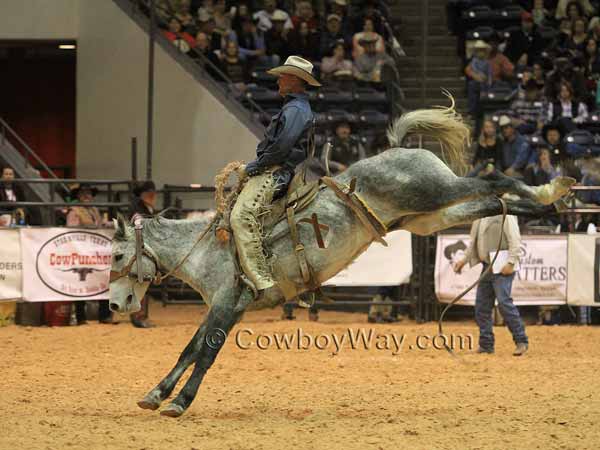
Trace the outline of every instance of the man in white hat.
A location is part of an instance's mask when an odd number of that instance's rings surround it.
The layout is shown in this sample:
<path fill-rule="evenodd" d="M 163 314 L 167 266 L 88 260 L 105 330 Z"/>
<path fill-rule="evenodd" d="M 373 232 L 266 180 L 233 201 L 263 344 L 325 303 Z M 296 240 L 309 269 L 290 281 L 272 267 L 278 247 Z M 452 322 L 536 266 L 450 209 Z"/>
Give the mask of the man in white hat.
<path fill-rule="evenodd" d="M 312 74 L 313 65 L 309 61 L 297 56 L 289 56 L 282 66 L 271 69 L 268 73 L 278 77 L 279 94 L 284 98 L 284 105 L 281 111 L 273 117 L 265 132 L 265 137 L 257 146 L 257 157 L 243 168 L 249 178 L 238 198 L 230 216 L 230 221 L 243 270 L 251 279 L 259 291 L 272 287 L 275 283 L 263 250 L 260 217 L 274 200 L 284 196 L 294 175 L 295 167 L 308 157 L 308 136 L 313 123 L 313 115 L 306 92 L 306 85 L 321 86 Z"/>
<path fill-rule="evenodd" d="M 288 13 L 276 7 L 276 0 L 264 0 L 264 9 L 257 12 L 253 15 L 253 19 L 257 20 L 257 26 L 261 31 L 266 32 L 272 28 L 274 20 L 278 20 L 283 21 L 284 25 L 283 24 L 284 29 L 288 31 L 294 27 Z"/>
<path fill-rule="evenodd" d="M 481 92 L 485 91 L 491 86 L 492 80 L 492 71 L 490 63 L 488 61 L 488 55 L 490 50 L 490 46 L 482 40 L 477 40 L 473 48 L 473 57 L 465 69 L 465 73 L 468 78 L 467 90 L 468 90 L 468 111 L 471 116 L 476 117 L 479 112 L 479 100 Z"/>

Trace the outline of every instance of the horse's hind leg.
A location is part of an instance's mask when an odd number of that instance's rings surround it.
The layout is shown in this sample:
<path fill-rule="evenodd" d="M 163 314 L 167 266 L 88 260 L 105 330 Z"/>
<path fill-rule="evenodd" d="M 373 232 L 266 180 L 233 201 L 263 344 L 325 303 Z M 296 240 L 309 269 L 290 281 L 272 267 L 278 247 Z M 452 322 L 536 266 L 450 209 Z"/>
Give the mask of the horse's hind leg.
<path fill-rule="evenodd" d="M 214 299 L 207 318 L 203 325 L 207 331 L 204 339 L 200 342 L 201 348 L 198 353 L 194 368 L 190 377 L 175 399 L 162 411 L 161 415 L 172 417 L 179 417 L 190 405 L 194 399 L 204 376 L 215 360 L 229 332 L 242 315 L 248 305 L 254 297 L 251 291 L 245 287 L 239 297 L 225 293 Z"/>
<path fill-rule="evenodd" d="M 492 197 L 488 197 L 467 202 L 441 209 L 433 212 L 408 216 L 401 223 L 401 228 L 409 231 L 418 235 L 427 235 L 462 224 L 469 224 L 478 219 L 485 217 L 502 214 L 502 207 L 499 199 Z M 549 214 L 556 213 L 556 208 L 552 205 L 545 206 L 528 199 L 521 199 L 519 200 L 506 200 L 508 214 L 520 216 L 537 218 Z"/>

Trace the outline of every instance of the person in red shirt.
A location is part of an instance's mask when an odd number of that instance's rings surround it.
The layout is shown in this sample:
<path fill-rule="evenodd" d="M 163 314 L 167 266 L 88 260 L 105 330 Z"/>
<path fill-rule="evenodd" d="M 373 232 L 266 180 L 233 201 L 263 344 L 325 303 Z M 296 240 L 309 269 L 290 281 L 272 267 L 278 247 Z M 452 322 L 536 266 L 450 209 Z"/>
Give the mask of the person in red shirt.
<path fill-rule="evenodd" d="M 169 29 L 164 31 L 163 32 L 166 38 L 172 42 L 184 53 L 189 52 L 196 44 L 194 37 L 187 33 L 182 31 L 182 26 L 180 22 L 177 18 L 174 17 L 169 20 Z"/>
<path fill-rule="evenodd" d="M 491 40 L 489 43 L 491 47 L 488 60 L 491 66 L 492 76 L 493 82 L 504 81 L 509 82 L 513 80 L 514 76 L 514 66 L 510 61 L 498 48 L 498 40 Z"/>
<path fill-rule="evenodd" d="M 319 20 L 313 9 L 312 5 L 310 1 L 301 1 L 297 3 L 296 15 L 292 16 L 292 23 L 297 30 L 302 22 L 306 22 L 308 26 L 310 32 L 317 32 L 319 28 Z"/>

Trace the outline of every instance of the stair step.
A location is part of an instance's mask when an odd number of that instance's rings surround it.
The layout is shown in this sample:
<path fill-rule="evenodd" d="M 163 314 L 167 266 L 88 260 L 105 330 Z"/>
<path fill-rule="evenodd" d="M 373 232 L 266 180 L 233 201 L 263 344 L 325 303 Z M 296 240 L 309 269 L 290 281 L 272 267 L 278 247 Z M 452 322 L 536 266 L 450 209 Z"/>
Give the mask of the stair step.
<path fill-rule="evenodd" d="M 466 95 L 466 91 L 463 86 L 463 88 L 450 88 L 446 86 L 441 85 L 439 86 L 427 87 L 425 90 L 427 97 L 432 98 L 437 98 L 441 99 L 445 98 L 443 93 L 443 89 L 448 90 L 453 96 L 457 97 L 461 97 Z M 401 86 L 406 97 L 407 98 L 416 98 L 421 96 L 421 89 L 418 87 L 405 87 Z"/>
<path fill-rule="evenodd" d="M 447 89 L 464 89 L 465 85 L 465 81 L 459 77 L 435 77 L 425 76 L 425 83 L 426 87 L 433 87 L 437 86 L 446 88 Z M 408 88 L 413 87 L 420 88 L 423 83 L 423 78 L 419 77 L 402 77 L 401 80 L 403 88 Z"/>
<path fill-rule="evenodd" d="M 460 60 L 454 52 L 450 54 L 428 56 L 427 61 L 428 65 L 435 67 L 443 66 L 450 67 L 460 67 Z M 408 56 L 404 57 L 401 62 L 401 67 L 413 67 L 411 68 L 421 67 L 423 62 L 423 58 L 421 53 L 418 54 L 418 56 L 412 56 L 408 52 Z"/>

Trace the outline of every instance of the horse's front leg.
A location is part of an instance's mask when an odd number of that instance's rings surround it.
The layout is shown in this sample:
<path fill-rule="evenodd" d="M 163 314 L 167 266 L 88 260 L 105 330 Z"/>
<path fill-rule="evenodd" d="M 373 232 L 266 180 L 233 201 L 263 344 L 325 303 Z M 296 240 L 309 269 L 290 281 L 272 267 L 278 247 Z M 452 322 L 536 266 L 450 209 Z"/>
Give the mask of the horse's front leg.
<path fill-rule="evenodd" d="M 240 295 L 224 292 L 213 301 L 207 318 L 203 325 L 207 329 L 203 339 L 200 343 L 200 347 L 192 374 L 175 399 L 162 411 L 161 415 L 172 417 L 179 417 L 190 405 L 194 399 L 204 376 L 215 360 L 229 332 L 240 318 L 248 305 L 254 297 L 251 291 L 245 287 Z"/>

